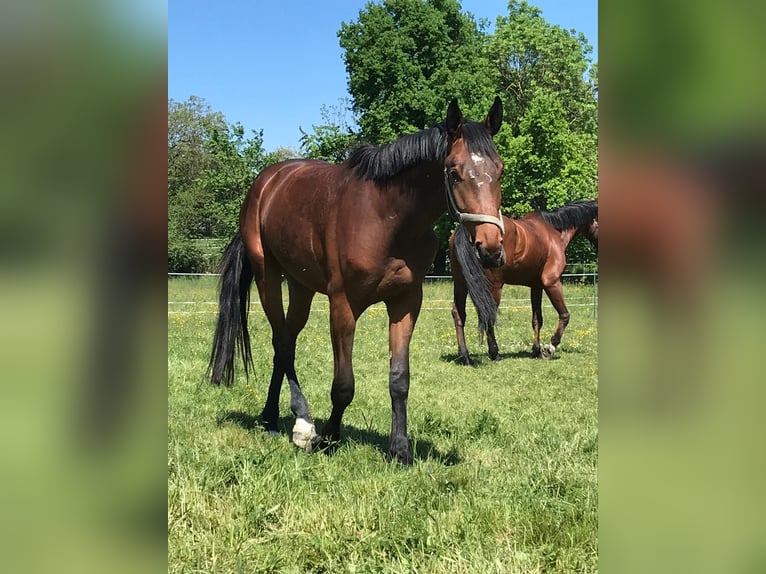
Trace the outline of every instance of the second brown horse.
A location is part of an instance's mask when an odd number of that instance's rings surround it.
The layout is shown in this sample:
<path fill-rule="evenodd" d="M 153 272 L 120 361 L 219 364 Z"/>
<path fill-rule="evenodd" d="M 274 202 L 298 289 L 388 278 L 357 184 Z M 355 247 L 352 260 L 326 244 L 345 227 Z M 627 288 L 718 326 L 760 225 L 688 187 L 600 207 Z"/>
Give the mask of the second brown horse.
<path fill-rule="evenodd" d="M 598 250 L 598 200 L 573 201 L 552 211 L 535 211 L 519 219 L 503 218 L 505 231 L 503 246 L 505 253 L 505 263 L 502 267 L 483 270 L 495 303 L 499 306 L 503 284 L 530 286 L 531 292 L 533 338 L 532 357 L 551 358 L 559 344 L 569 320 L 569 313 L 564 301 L 561 279 L 566 263 L 565 251 L 572 239 L 580 232 Z M 452 315 L 455 323 L 459 360 L 463 364 L 471 364 L 465 340 L 466 301 L 469 290 L 458 258 L 454 257 L 453 236 L 450 240 L 450 250 L 454 295 Z M 550 345 L 540 346 L 540 330 L 543 326 L 542 305 L 542 294 L 544 290 L 559 316 L 558 325 L 550 341 Z M 486 329 L 489 357 L 494 360 L 500 358 L 493 326 L 489 325 Z"/>

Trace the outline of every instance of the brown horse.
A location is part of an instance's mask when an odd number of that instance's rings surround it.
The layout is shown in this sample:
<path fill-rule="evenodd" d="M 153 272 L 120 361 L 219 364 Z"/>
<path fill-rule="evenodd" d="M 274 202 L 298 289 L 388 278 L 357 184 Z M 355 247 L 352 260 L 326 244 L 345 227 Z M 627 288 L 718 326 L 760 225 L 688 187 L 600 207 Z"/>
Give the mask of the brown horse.
<path fill-rule="evenodd" d="M 566 264 L 565 250 L 573 238 L 580 232 L 598 250 L 598 200 L 573 201 L 553 211 L 536 211 L 516 220 L 504 217 L 505 236 L 502 240 L 507 262 L 501 267 L 484 270 L 495 305 L 499 305 L 503 285 L 523 285 L 531 287 L 532 323 L 534 337 L 532 351 L 532 356 L 550 358 L 559 344 L 569 320 L 569 313 L 564 302 L 561 277 Z M 450 240 L 454 297 L 452 313 L 456 330 L 459 359 L 463 364 L 471 364 L 465 341 L 464 328 L 466 317 L 466 299 L 469 291 L 461 261 L 452 256 L 454 250 L 454 233 Z M 559 316 L 558 325 L 551 339 L 551 343 L 540 349 L 540 330 L 543 325 L 541 305 L 544 290 Z M 480 322 L 480 331 L 487 334 L 489 357 L 494 360 L 498 359 L 498 349 L 493 326 L 484 327 Z"/>
<path fill-rule="evenodd" d="M 473 261 L 496 266 L 504 262 L 499 182 L 503 164 L 491 139 L 502 123 L 502 104 L 497 97 L 483 123 L 465 121 L 455 99 L 448 106 L 446 121 L 433 128 L 407 135 L 383 147 L 361 146 L 345 162 L 335 165 L 315 160 L 292 160 L 269 166 L 257 177 L 241 207 L 239 229 L 223 255 L 219 313 L 208 370 L 213 384 L 233 384 L 235 347 L 239 347 L 247 372 L 252 360 L 247 324 L 250 286 L 254 279 L 264 311 L 272 329 L 273 370 L 262 418 L 267 431 L 277 432 L 279 396 L 283 378 L 287 376 L 295 422 L 292 433 L 294 444 L 309 451 L 323 449 L 338 441 L 342 415 L 354 397 L 355 386 L 352 359 L 355 325 L 362 312 L 375 302 L 385 302 L 389 318 L 390 371 L 389 382 L 392 410 L 389 456 L 408 465 L 413 461 L 407 433 L 406 407 L 410 381 L 409 344 L 422 302 L 422 284 L 438 245 L 432 226 L 449 204 L 454 206 L 472 239 Z M 330 329 L 334 360 L 334 374 L 331 390 L 332 411 L 320 435 L 316 431 L 294 369 L 296 338 L 307 322 L 312 299 L 317 291 L 329 296 Z M 282 275 L 289 289 L 289 306 L 285 317 L 281 291 Z"/>

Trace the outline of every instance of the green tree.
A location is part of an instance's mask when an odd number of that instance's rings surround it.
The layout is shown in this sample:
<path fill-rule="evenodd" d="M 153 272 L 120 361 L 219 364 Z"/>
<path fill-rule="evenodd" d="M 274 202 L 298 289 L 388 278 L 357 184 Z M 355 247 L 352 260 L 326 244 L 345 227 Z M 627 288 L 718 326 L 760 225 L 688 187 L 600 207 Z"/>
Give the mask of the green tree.
<path fill-rule="evenodd" d="M 506 125 L 496 138 L 499 151 L 506 161 L 502 184 L 504 190 L 503 205 L 511 215 L 519 216 L 534 209 L 550 209 L 576 199 L 596 196 L 597 189 L 597 67 L 589 63 L 589 54 L 593 51 L 584 35 L 547 23 L 539 8 L 513 0 L 508 5 L 509 15 L 497 17 L 496 30 L 487 45 L 496 84 L 504 99 Z"/>
<path fill-rule="evenodd" d="M 211 159 L 206 146 L 210 131 L 216 129 L 226 129 L 226 120 L 221 112 L 213 112 L 206 100 L 192 95 L 186 102 L 179 102 L 172 99 L 168 100 L 168 192 L 170 198 L 180 189 L 187 188 L 200 174 L 203 170 L 209 168 Z"/>
<path fill-rule="evenodd" d="M 589 62 L 590 48 L 584 35 L 547 23 L 539 8 L 513 0 L 508 5 L 508 14 L 497 18 L 495 33 L 489 36 L 470 14 L 463 13 L 458 0 L 384 0 L 361 9 L 358 20 L 343 24 L 338 32 L 348 76 L 349 91 L 362 138 L 378 145 L 442 121 L 448 100 L 457 97 L 466 116 L 481 120 L 494 96 L 500 94 L 504 103 L 504 124 L 494 140 L 506 164 L 502 182 L 504 212 L 517 217 L 535 209 L 550 209 L 573 200 L 597 195 L 597 67 Z M 441 247 L 435 265 L 435 272 L 443 272 L 446 241 L 452 228 L 446 215 L 435 224 Z M 306 138 L 306 143 L 331 142 L 340 134 L 331 125 L 322 130 L 315 128 L 314 139 Z M 329 155 L 320 148 L 311 148 L 310 153 Z"/>
<path fill-rule="evenodd" d="M 313 132 L 309 133 L 300 128 L 301 135 L 300 142 L 301 149 L 306 157 L 328 161 L 334 163 L 340 163 L 348 157 L 350 150 L 359 143 L 359 135 L 354 131 L 353 120 L 348 119 L 346 114 L 349 104 L 348 99 L 342 99 L 337 106 L 321 106 L 322 125 L 311 127 Z"/>
<path fill-rule="evenodd" d="M 207 165 L 197 173 L 195 178 L 169 198 L 168 213 L 169 217 L 177 227 L 180 234 L 192 239 L 229 237 L 236 232 L 240 204 L 258 172 L 264 167 L 266 158 L 263 149 L 261 132 L 254 132 L 253 137 L 246 139 L 241 125 L 233 124 L 221 129 L 213 128 L 207 133 L 203 148 Z"/>
<path fill-rule="evenodd" d="M 214 129 L 210 131 L 206 146 L 212 158 L 210 165 L 201 174 L 191 189 L 205 206 L 196 221 L 202 237 L 228 238 L 236 232 L 238 225 L 239 207 L 255 177 L 265 166 L 266 158 L 263 146 L 262 131 L 254 132 L 252 138 L 245 138 L 244 129 L 240 124 L 233 124 L 224 129 Z"/>
<path fill-rule="evenodd" d="M 470 117 L 477 113 L 485 113 L 494 96 L 494 88 L 483 44 L 484 38 L 472 15 L 462 13 L 458 0 L 384 0 L 379 4 L 369 3 L 360 13 L 357 21 L 342 24 L 337 36 L 343 49 L 353 112 L 357 115 L 362 137 L 375 144 L 388 143 L 403 134 L 430 127 L 443 120 L 447 105 L 453 97 L 457 97 L 464 113 Z"/>
<path fill-rule="evenodd" d="M 290 147 L 281 146 L 266 154 L 264 158 L 264 167 L 279 162 L 302 157 L 300 153 Z"/>
<path fill-rule="evenodd" d="M 253 132 L 252 137 L 246 137 L 244 128 L 239 124 L 229 124 L 220 112 L 213 112 L 202 98 L 192 97 L 185 102 L 168 101 L 168 213 L 169 271 L 196 270 L 204 264 L 200 248 L 193 240 L 207 238 L 228 238 L 236 232 L 240 204 L 256 175 L 266 164 L 268 160 L 263 148 L 262 132 Z"/>

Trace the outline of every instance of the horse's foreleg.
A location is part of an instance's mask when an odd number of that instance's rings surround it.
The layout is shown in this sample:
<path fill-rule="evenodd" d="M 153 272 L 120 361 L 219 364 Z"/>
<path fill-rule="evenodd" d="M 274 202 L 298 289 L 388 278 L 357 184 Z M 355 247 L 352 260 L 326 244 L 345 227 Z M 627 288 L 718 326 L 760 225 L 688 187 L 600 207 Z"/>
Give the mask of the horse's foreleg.
<path fill-rule="evenodd" d="M 464 329 L 466 317 L 466 304 L 468 291 L 462 278 L 455 277 L 453 269 L 453 300 L 452 315 L 455 326 L 458 349 L 458 358 L 459 362 L 465 365 L 470 365 L 471 363 L 467 348 Z M 454 261 L 453 265 L 458 264 Z"/>
<path fill-rule="evenodd" d="M 540 345 L 540 331 L 543 325 L 542 304 L 542 287 L 532 287 L 530 294 L 532 313 L 533 342 L 532 351 L 532 355 L 534 358 L 538 358 L 542 356 Z"/>
<path fill-rule="evenodd" d="M 389 318 L 389 337 L 390 359 L 389 388 L 392 405 L 392 416 L 389 453 L 390 457 L 407 465 L 412 464 L 413 459 L 409 441 L 407 435 L 407 402 L 409 390 L 410 375 L 409 364 L 409 345 L 422 302 L 422 288 L 420 286 L 406 297 L 387 303 Z"/>
<path fill-rule="evenodd" d="M 550 341 L 552 348 L 544 350 L 545 354 L 552 356 L 561 341 L 563 334 L 569 322 L 570 315 L 564 301 L 562 284 L 559 280 L 554 284 L 545 288 L 546 293 L 551 303 L 558 313 L 559 319 L 557 327 Z"/>
<path fill-rule="evenodd" d="M 494 326 L 490 326 L 487 331 L 488 350 L 488 354 L 491 360 L 495 361 L 499 360 L 499 350 L 495 334 Z M 495 281 L 491 281 L 491 289 L 493 298 L 498 309 L 500 304 L 502 289 L 502 284 Z"/>
<path fill-rule="evenodd" d="M 339 431 L 344 411 L 353 400 L 355 389 L 355 383 L 352 362 L 352 356 L 356 319 L 348 302 L 344 295 L 336 295 L 330 299 L 330 323 L 331 335 L 334 357 L 334 375 L 331 390 L 332 411 L 322 431 L 321 435 L 316 438 L 311 448 L 315 450 L 324 448 L 328 446 L 328 441 L 335 442 L 339 440 Z"/>

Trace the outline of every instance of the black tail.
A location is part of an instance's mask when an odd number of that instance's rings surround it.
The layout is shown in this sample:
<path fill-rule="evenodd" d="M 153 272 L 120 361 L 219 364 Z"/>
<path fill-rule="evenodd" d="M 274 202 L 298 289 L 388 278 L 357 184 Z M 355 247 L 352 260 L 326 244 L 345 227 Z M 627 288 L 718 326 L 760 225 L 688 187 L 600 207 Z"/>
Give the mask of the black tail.
<path fill-rule="evenodd" d="M 496 324 L 497 306 L 489 288 L 489 284 L 467 232 L 463 225 L 458 225 L 454 238 L 454 252 L 464 276 L 470 297 L 477 311 L 480 337 Z"/>
<path fill-rule="evenodd" d="M 563 231 L 591 223 L 594 219 L 598 219 L 598 200 L 578 200 L 566 204 L 558 208 L 548 211 L 540 211 L 538 212 L 542 219 L 559 231 Z"/>
<path fill-rule="evenodd" d="M 234 367 L 235 347 L 239 347 L 240 353 L 243 359 L 246 377 L 249 373 L 249 368 L 253 365 L 247 323 L 250 295 L 250 289 L 253 278 L 253 274 L 241 236 L 237 233 L 231 240 L 224 253 L 220 266 L 220 282 L 219 311 L 210 360 L 207 371 L 212 383 L 218 385 L 223 381 L 226 386 L 231 386 L 234 381 Z"/>

